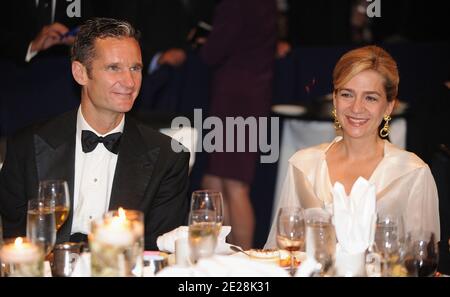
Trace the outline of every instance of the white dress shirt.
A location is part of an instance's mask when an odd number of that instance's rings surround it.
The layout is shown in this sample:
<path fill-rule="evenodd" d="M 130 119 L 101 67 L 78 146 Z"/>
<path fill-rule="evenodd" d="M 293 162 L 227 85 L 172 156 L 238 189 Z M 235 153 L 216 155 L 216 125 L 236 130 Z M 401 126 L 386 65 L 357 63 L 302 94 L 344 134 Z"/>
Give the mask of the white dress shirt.
<path fill-rule="evenodd" d="M 80 106 L 77 117 L 75 156 L 74 198 L 74 205 L 73 220 L 71 234 L 79 232 L 80 233 L 89 234 L 90 226 L 91 221 L 102 216 L 108 210 L 110 199 L 112 186 L 118 155 L 114 154 L 107 150 L 101 142 L 92 152 L 86 153 L 82 152 L 81 138 L 82 130 L 90 130 L 99 136 L 103 136 L 118 132 L 123 132 L 125 116 L 116 128 L 106 134 L 100 135 L 87 123 L 82 114 Z"/>

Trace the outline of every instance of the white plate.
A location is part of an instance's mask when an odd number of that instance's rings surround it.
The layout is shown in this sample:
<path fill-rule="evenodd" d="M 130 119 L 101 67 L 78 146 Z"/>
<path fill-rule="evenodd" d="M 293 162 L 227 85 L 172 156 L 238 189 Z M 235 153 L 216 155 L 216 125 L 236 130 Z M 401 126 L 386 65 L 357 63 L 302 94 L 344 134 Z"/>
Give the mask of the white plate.
<path fill-rule="evenodd" d="M 281 115 L 294 116 L 298 116 L 303 114 L 306 113 L 307 109 L 305 107 L 298 105 L 280 104 L 278 105 L 273 105 L 271 109 L 272 109 L 273 112 Z"/>
<path fill-rule="evenodd" d="M 252 257 L 246 255 L 246 254 L 239 252 L 235 252 L 229 256 L 241 258 L 250 258 Z M 303 262 L 306 260 L 307 256 L 305 252 L 297 252 L 297 256 L 300 261 Z M 281 252 L 286 254 L 284 255 L 285 257 L 288 253 L 287 251 L 283 251 Z M 248 255 L 250 252 L 250 250 L 245 250 L 245 251 Z"/>

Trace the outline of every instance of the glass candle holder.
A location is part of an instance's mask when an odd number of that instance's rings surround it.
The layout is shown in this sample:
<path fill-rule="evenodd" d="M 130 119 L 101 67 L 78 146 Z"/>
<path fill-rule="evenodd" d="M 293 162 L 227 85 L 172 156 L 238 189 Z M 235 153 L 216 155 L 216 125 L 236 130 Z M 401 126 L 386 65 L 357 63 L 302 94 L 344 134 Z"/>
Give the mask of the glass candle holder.
<path fill-rule="evenodd" d="M 19 237 L 14 240 L 6 241 L 0 250 L 0 257 L 1 261 L 4 266 L 4 276 L 15 277 L 42 277 L 44 274 L 44 254 L 41 247 L 31 242 L 25 238 Z"/>
<path fill-rule="evenodd" d="M 135 235 L 138 233 L 136 225 L 126 217 L 126 213 L 123 209 L 119 209 L 117 215 L 111 214 L 106 214 L 103 218 L 92 221 L 91 231 L 89 235 L 89 244 L 91 252 L 91 270 L 92 276 L 110 277 L 123 276 L 134 276 L 133 270 L 136 265 L 136 247 L 140 245 L 140 239 Z"/>
<path fill-rule="evenodd" d="M 134 243 L 132 252 L 132 256 L 130 257 L 132 268 L 132 272 L 134 276 L 143 276 L 143 271 L 144 263 L 143 259 L 145 243 L 144 240 L 144 215 L 141 211 L 118 208 L 120 209 L 107 212 L 104 217 L 107 218 L 119 217 L 121 212 L 125 215 L 126 219 L 129 223 L 134 236 Z"/>

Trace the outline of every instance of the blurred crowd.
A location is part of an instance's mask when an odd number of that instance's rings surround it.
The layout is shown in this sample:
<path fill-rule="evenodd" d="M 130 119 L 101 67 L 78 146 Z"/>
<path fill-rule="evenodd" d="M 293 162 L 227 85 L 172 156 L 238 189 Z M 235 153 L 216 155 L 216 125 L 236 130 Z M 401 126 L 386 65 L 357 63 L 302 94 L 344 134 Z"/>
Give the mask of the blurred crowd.
<path fill-rule="evenodd" d="M 221 0 L 95 0 L 75 0 L 71 1 L 55 0 L 21 0 L 8 1 L 3 4 L 0 21 L 0 56 L 15 60 L 20 63 L 30 61 L 37 55 L 60 54 L 67 53 L 68 47 L 73 41 L 77 26 L 87 19 L 96 16 L 128 20 L 141 31 L 144 61 L 150 73 L 159 65 L 166 64 L 177 66 L 185 60 L 185 49 L 190 45 L 201 39 L 201 35 L 196 34 L 196 30 L 206 31 L 202 25 L 211 26 L 214 8 Z M 276 0 L 278 20 L 278 39 L 277 54 L 279 58 L 287 54 L 292 47 L 305 46 L 328 46 L 348 44 L 360 45 L 374 43 L 427 42 L 437 42 L 448 41 L 445 11 L 442 7 L 444 1 L 435 0 L 429 1 L 418 0 L 414 1 L 403 0 L 370 2 L 366 0 L 348 0 L 336 1 L 330 0 L 310 1 L 288 0 Z M 380 4 L 369 9 L 378 9 L 379 17 L 369 17 L 367 11 L 370 4 Z"/>

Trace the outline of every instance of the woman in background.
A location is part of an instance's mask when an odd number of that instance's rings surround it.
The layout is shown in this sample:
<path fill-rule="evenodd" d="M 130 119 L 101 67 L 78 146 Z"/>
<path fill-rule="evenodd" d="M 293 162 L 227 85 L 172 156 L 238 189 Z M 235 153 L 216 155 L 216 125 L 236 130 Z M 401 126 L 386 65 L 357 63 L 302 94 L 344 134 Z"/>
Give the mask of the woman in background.
<path fill-rule="evenodd" d="M 212 30 L 201 50 L 202 60 L 211 67 L 212 72 L 211 87 L 211 98 L 209 112 L 209 116 L 215 116 L 221 119 L 226 130 L 223 135 L 235 133 L 233 149 L 236 149 L 236 129 L 227 129 L 225 123 L 227 117 L 237 118 L 260 117 L 265 117 L 269 115 L 271 102 L 273 71 L 275 55 L 276 35 L 276 8 L 274 0 L 222 0 L 216 7 L 213 19 Z M 223 192 L 225 211 L 224 223 L 232 226 L 231 236 L 227 239 L 232 243 L 248 249 L 252 247 L 255 222 L 250 196 L 250 186 L 253 180 L 258 153 L 249 151 L 250 137 L 248 129 L 245 133 L 245 152 L 213 152 L 208 155 L 208 165 L 202 181 L 202 187 Z M 223 140 L 223 148 L 227 147 L 227 139 Z"/>

